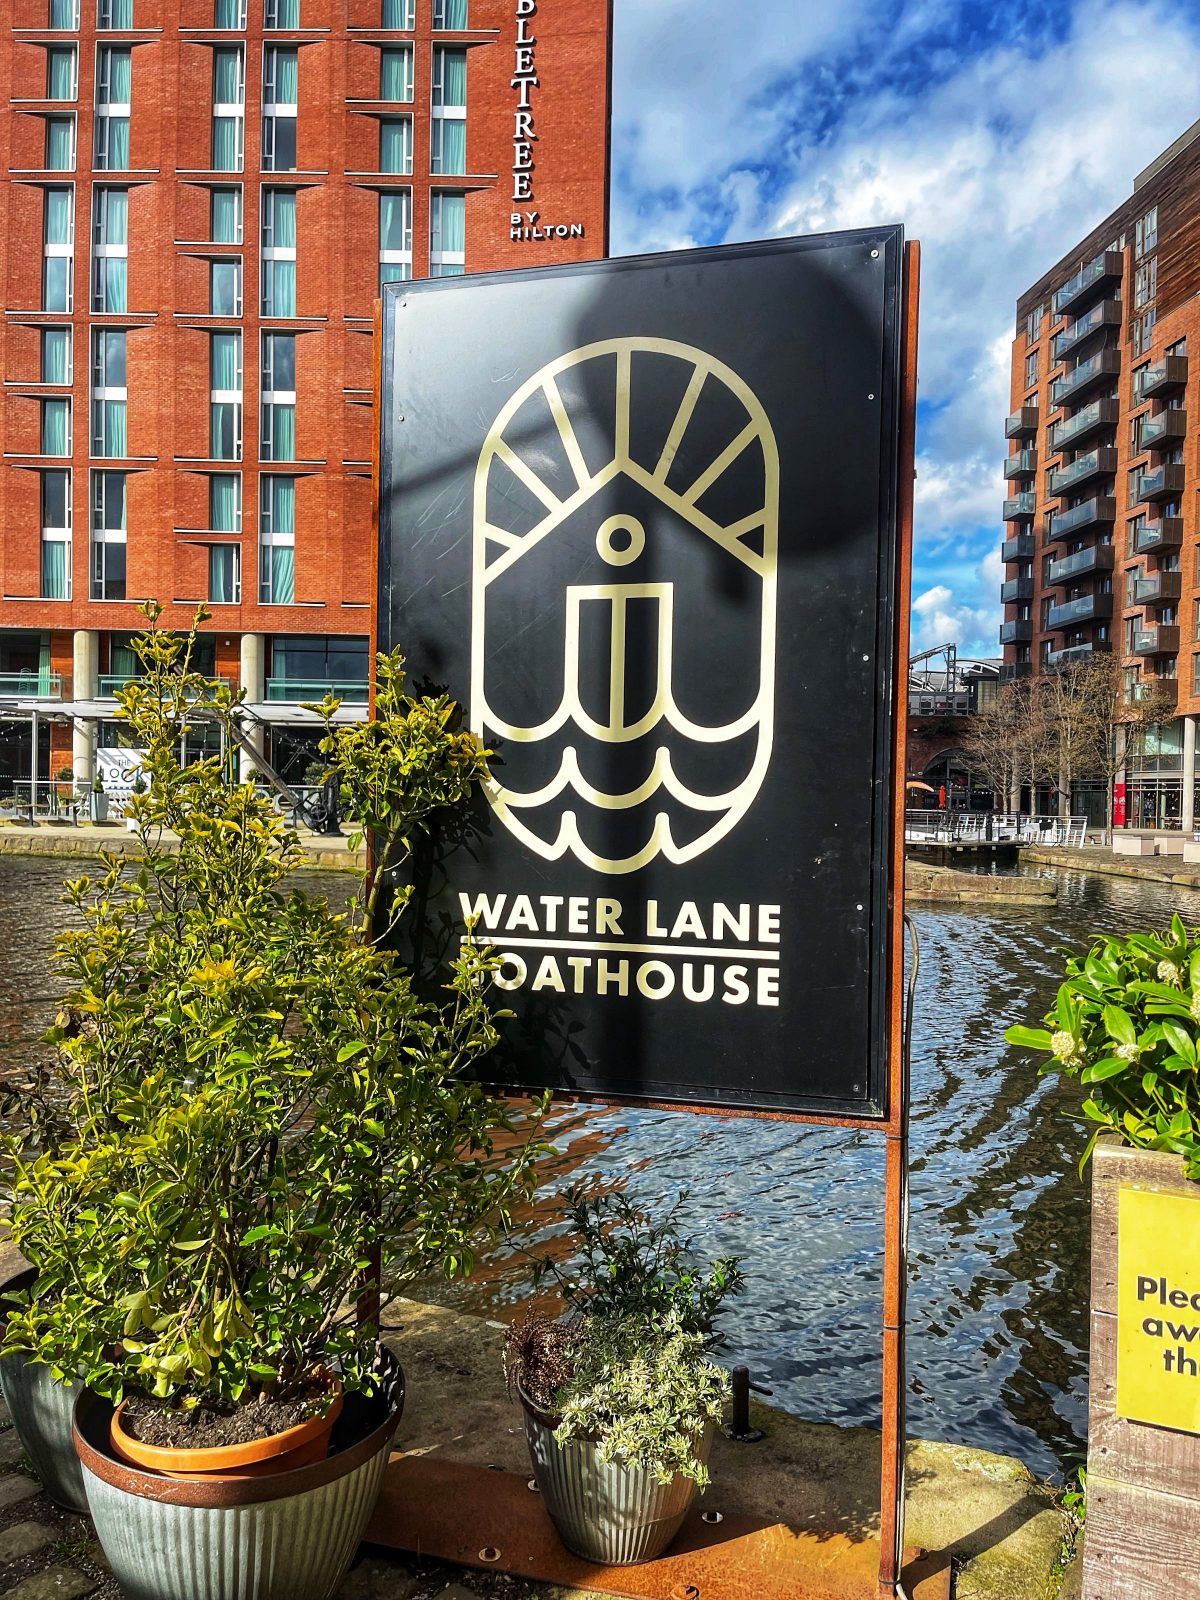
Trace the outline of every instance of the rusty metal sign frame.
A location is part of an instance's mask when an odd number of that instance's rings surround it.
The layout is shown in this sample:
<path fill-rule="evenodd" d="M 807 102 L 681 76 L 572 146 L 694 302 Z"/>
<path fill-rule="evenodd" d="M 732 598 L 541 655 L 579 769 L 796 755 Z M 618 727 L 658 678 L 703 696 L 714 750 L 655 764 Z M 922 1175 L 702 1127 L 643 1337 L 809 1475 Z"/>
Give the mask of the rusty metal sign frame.
<path fill-rule="evenodd" d="M 911 239 L 904 244 L 901 294 L 899 434 L 897 458 L 895 599 L 893 653 L 893 740 L 890 806 L 891 898 L 888 910 L 887 1110 L 885 1118 L 729 1109 L 638 1100 L 641 1107 L 754 1118 L 881 1133 L 885 1139 L 880 1536 L 877 1600 L 910 1600 L 904 1585 L 904 1516 L 906 1432 L 906 1326 L 909 1134 L 908 1017 L 905 1006 L 904 941 L 905 753 L 913 527 L 920 264 L 920 243 Z M 373 505 L 374 559 L 378 564 L 380 544 L 380 420 L 383 414 L 383 308 L 377 301 L 375 324 Z M 405 1549 L 411 1544 L 389 1539 L 385 1518 L 377 1518 L 368 1536 L 379 1543 Z M 595 1097 L 558 1093 L 554 1100 L 561 1105 L 591 1103 Z M 373 645 L 378 637 L 378 616 L 373 619 Z M 436 1557 L 440 1552 L 425 1544 L 425 1553 Z M 368 714 L 374 714 L 374 682 Z M 605 1104 L 624 1103 L 606 1095 Z M 445 1559 L 466 1559 L 448 1553 Z"/>

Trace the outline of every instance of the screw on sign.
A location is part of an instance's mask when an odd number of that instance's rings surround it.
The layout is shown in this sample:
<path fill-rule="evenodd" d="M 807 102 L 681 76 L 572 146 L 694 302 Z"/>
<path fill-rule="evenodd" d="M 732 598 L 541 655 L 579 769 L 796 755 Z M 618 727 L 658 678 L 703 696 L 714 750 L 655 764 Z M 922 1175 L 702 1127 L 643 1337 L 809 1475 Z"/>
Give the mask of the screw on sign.
<path fill-rule="evenodd" d="M 671 1600 L 701 1600 L 701 1591 L 698 1585 L 690 1584 L 682 1584 L 676 1586 L 671 1592 Z"/>

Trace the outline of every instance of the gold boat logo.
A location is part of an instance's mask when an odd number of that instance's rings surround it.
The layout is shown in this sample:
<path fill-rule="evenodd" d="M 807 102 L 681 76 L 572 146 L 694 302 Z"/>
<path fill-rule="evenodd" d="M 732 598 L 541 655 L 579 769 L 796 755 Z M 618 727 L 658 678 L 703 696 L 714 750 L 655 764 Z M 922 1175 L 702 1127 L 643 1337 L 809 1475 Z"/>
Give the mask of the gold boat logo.
<path fill-rule="evenodd" d="M 498 751 L 487 795 L 501 823 L 538 857 L 556 861 L 568 853 L 602 874 L 630 874 L 660 857 L 677 865 L 703 855 L 739 825 L 757 796 L 770 763 L 774 707 L 779 501 L 779 452 L 769 419 L 753 391 L 729 366 L 697 348 L 660 338 L 622 338 L 586 345 L 547 364 L 507 400 L 484 441 L 474 483 L 470 722 L 475 732 Z"/>

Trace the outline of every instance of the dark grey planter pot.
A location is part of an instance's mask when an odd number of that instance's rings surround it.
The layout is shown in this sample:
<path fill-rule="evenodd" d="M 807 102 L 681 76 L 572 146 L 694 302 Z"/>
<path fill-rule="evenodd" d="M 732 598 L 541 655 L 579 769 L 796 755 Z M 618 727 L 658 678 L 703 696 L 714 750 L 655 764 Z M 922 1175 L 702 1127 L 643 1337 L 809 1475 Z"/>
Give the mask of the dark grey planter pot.
<path fill-rule="evenodd" d="M 652 1561 L 664 1553 L 678 1534 L 696 1495 L 696 1484 L 680 1474 L 664 1486 L 646 1469 L 601 1462 L 595 1441 L 577 1439 L 560 1446 L 553 1437 L 557 1419 L 540 1411 L 519 1391 L 525 1418 L 527 1441 L 534 1472 L 548 1513 L 566 1549 L 589 1562 L 612 1566 Z M 707 1464 L 715 1429 L 710 1425 L 697 1445 L 697 1456 Z"/>
<path fill-rule="evenodd" d="M 342 1582 L 376 1504 L 403 1405 L 403 1384 L 397 1367 L 391 1395 L 374 1405 L 347 1403 L 335 1430 L 328 1460 L 259 1479 L 177 1480 L 144 1471 L 118 1460 L 107 1445 L 111 1406 L 85 1394 L 76 1410 L 74 1438 L 97 1536 L 126 1600 L 330 1600 Z"/>
<path fill-rule="evenodd" d="M 30 1361 L 19 1353 L 0 1359 L 0 1387 L 21 1443 L 48 1495 L 57 1503 L 70 1511 L 86 1513 L 88 1506 L 81 1469 L 72 1438 L 72 1413 L 81 1385 L 77 1382 L 68 1386 L 55 1382 L 47 1365 Z"/>

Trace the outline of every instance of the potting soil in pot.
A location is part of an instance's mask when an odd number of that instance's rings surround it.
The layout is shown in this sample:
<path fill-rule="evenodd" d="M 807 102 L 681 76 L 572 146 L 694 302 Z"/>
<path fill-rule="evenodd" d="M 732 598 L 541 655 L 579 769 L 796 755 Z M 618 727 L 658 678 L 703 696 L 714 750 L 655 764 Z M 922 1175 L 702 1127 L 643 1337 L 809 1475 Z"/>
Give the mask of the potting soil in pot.
<path fill-rule="evenodd" d="M 287 1400 L 268 1398 L 239 1407 L 223 1408 L 203 1402 L 186 1411 L 146 1396 L 130 1396 L 123 1414 L 123 1424 L 142 1444 L 169 1449 L 212 1449 L 248 1443 L 280 1434 L 321 1414 L 330 1402 L 329 1390 L 324 1385 L 314 1384 Z"/>

